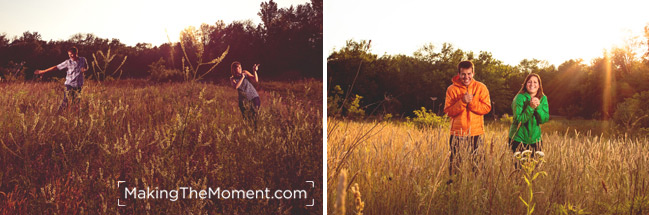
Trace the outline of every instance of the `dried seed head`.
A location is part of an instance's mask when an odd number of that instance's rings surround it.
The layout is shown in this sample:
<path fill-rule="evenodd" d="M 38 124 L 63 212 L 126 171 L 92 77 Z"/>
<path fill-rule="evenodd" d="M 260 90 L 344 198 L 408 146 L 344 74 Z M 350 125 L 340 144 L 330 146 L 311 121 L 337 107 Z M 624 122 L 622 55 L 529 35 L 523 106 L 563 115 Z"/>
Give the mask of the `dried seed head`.
<path fill-rule="evenodd" d="M 530 155 L 533 153 L 531 150 L 526 150 L 522 152 L 522 154 L 523 156 Z"/>
<path fill-rule="evenodd" d="M 520 159 L 522 157 L 521 152 L 516 152 L 515 151 L 514 156 L 516 159 Z"/>

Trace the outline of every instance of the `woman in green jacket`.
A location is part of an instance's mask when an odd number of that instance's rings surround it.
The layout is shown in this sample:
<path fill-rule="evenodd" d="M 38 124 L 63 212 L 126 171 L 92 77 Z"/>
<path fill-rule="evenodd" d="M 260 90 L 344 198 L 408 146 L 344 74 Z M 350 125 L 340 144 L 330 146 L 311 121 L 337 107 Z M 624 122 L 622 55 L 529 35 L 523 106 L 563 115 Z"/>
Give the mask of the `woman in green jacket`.
<path fill-rule="evenodd" d="M 530 73 L 526 78 L 521 89 L 517 94 L 512 102 L 513 116 L 513 122 L 510 128 L 509 135 L 509 144 L 513 152 L 526 150 L 541 151 L 541 146 L 542 144 L 540 124 L 546 123 L 549 119 L 549 112 L 547 98 L 544 94 L 539 74 Z"/>

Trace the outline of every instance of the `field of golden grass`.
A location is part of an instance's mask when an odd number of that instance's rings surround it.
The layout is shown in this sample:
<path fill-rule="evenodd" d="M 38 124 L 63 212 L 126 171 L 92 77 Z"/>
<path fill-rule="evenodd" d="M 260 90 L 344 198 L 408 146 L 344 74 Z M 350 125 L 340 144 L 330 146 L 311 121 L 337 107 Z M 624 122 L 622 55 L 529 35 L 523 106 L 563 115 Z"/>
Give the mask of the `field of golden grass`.
<path fill-rule="evenodd" d="M 513 154 L 507 146 L 508 125 L 497 122 L 487 123 L 484 143 L 479 151 L 484 157 L 483 161 L 474 163 L 479 167 L 474 171 L 470 159 L 463 160 L 458 174 L 450 176 L 448 172 L 449 136 L 449 127 L 426 128 L 422 129 L 404 123 L 386 122 L 358 122 L 329 117 L 327 126 L 328 214 L 356 214 L 361 211 L 366 214 L 525 214 L 528 210 L 521 199 L 529 200 L 529 188 L 523 177 L 523 171 L 515 169 Z M 532 183 L 534 214 L 577 214 L 587 212 L 591 214 L 649 214 L 649 142 L 647 138 L 609 137 L 571 129 L 556 122 L 541 127 L 546 130 L 542 137 L 545 162 L 536 168 L 535 172 L 546 172 L 547 176 L 541 175 Z M 461 157 L 468 157 L 468 151 L 459 152 Z"/>
<path fill-rule="evenodd" d="M 238 105 L 236 91 L 228 86 L 190 82 L 184 83 L 150 84 L 144 81 L 127 80 L 101 83 L 89 82 L 84 86 L 80 103 L 61 115 L 56 112 L 62 98 L 63 83 L 0 83 L 0 206 L 0 214 L 212 214 L 216 213 L 237 214 L 322 213 L 322 81 L 305 81 L 290 83 L 270 83 L 267 91 L 262 83 L 260 93 L 262 103 L 258 128 L 243 121 Z M 230 189 L 264 189 L 307 190 L 309 199 L 289 200 L 248 199 L 166 200 L 127 200 L 124 207 L 117 207 L 117 198 L 121 199 L 117 181 L 126 181 L 122 186 L 145 188 L 176 189 L 183 186 L 199 189 L 213 188 Z M 312 199 L 316 202 L 314 207 L 307 207 Z M 315 181 L 314 188 L 304 181 Z"/>

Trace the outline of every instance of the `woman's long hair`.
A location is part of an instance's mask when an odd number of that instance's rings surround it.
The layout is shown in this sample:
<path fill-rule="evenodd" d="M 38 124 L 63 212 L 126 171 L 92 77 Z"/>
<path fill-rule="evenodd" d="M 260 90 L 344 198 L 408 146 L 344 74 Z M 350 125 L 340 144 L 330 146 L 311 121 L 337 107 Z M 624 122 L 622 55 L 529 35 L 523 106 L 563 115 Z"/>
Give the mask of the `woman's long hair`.
<path fill-rule="evenodd" d="M 527 92 L 526 85 L 530 78 L 532 77 L 536 77 L 539 83 L 539 88 L 535 96 L 536 97 L 540 100 L 543 96 L 544 95 L 543 90 L 541 79 L 539 75 L 535 73 L 530 73 L 525 79 L 520 90 L 519 90 L 518 94 L 523 94 L 521 93 Z M 529 92 L 528 93 L 529 95 Z"/>
<path fill-rule="evenodd" d="M 241 63 L 237 61 L 233 61 L 235 62 L 232 62 L 231 67 L 231 74 L 232 76 L 230 77 L 236 77 L 240 75 L 236 74 L 235 69 L 237 67 L 240 65 L 241 65 Z"/>

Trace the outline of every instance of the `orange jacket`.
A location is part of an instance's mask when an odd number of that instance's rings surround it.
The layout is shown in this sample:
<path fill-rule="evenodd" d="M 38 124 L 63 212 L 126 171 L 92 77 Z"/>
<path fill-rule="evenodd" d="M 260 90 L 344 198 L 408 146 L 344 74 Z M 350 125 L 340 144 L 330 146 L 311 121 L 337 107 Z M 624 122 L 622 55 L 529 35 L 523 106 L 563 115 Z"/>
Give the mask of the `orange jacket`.
<path fill-rule="evenodd" d="M 491 108 L 491 103 L 489 93 L 487 88 L 483 83 L 473 80 L 468 87 L 461 83 L 460 77 L 457 75 L 452 79 L 453 83 L 446 91 L 445 106 L 444 111 L 451 119 L 451 135 L 460 136 L 474 136 L 484 134 L 484 115 L 490 112 Z M 467 91 L 474 96 L 471 102 L 467 104 L 462 99 L 464 95 Z"/>

